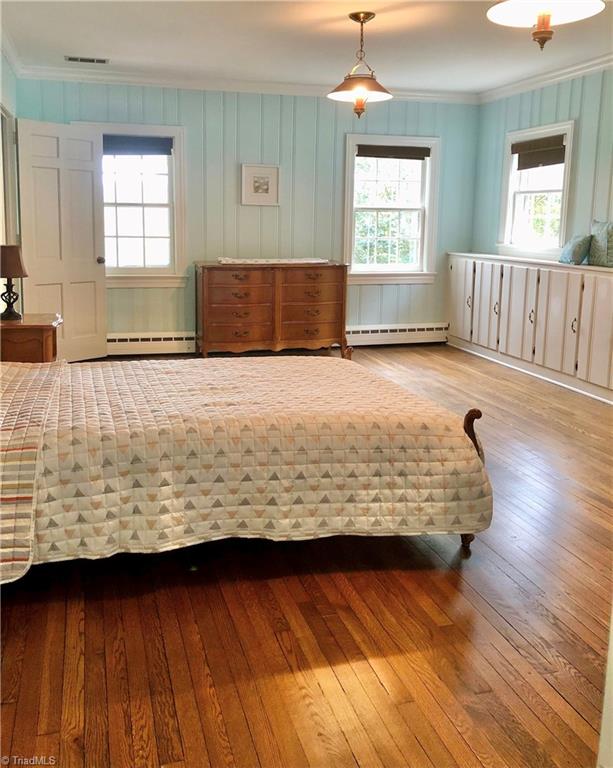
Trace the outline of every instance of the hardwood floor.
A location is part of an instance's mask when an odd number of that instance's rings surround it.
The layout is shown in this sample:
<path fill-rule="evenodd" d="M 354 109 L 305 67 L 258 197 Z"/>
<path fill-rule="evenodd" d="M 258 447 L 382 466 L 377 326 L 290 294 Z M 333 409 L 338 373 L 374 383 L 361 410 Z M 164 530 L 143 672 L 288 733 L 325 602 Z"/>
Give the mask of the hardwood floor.
<path fill-rule="evenodd" d="M 2 590 L 2 755 L 55 755 L 58 766 L 202 768 L 400 767 L 441 768 L 591 768 L 595 767 L 611 601 L 612 527 L 611 411 L 604 404 L 444 346 L 356 349 L 354 360 L 461 413 L 476 405 L 485 413 L 478 425 L 495 494 L 493 527 L 476 537 L 470 558 L 461 554 L 458 537 L 341 538 L 285 543 L 231 540 L 160 555 L 132 556 L 34 567 L 26 577 Z"/>

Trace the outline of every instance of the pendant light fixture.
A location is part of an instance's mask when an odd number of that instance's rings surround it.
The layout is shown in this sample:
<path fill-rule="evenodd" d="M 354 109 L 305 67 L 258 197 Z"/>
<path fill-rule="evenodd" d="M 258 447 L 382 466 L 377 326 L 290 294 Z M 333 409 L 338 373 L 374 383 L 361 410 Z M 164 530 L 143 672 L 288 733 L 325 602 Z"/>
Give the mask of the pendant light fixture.
<path fill-rule="evenodd" d="M 490 21 L 504 26 L 532 28 L 532 39 L 537 42 L 542 50 L 547 42 L 552 39 L 554 32 L 552 27 L 582 20 L 600 13 L 605 7 L 604 0 L 502 0 L 487 10 L 487 16 Z"/>
<path fill-rule="evenodd" d="M 337 101 L 354 102 L 354 112 L 359 119 L 365 111 L 367 101 L 374 102 L 388 100 L 393 98 L 392 94 L 377 81 L 373 70 L 365 60 L 364 43 L 364 24 L 372 20 L 376 13 L 363 11 L 349 14 L 349 18 L 360 25 L 360 47 L 357 53 L 357 60 L 355 65 L 345 77 L 342 83 L 327 95 L 330 99 Z M 363 68 L 362 73 L 358 71 Z"/>

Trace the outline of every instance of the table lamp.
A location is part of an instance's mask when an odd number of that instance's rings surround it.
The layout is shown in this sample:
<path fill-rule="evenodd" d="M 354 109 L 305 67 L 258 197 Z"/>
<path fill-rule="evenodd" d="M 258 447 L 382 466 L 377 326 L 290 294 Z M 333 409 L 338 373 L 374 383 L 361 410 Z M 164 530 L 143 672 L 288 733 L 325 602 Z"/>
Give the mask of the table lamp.
<path fill-rule="evenodd" d="M 6 290 L 0 296 L 6 305 L 6 309 L 0 316 L 0 320 L 5 321 L 13 321 L 22 319 L 22 315 L 13 308 L 20 295 L 13 289 L 13 278 L 27 277 L 27 271 L 26 271 L 21 258 L 21 250 L 19 245 L 0 245 L 0 277 L 6 279 Z"/>

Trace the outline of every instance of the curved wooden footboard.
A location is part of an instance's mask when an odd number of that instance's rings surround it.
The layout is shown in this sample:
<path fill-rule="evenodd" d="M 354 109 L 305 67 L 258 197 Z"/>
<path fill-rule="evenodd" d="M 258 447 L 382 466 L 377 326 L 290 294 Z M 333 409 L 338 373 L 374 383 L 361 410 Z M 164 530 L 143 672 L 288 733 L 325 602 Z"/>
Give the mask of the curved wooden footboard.
<path fill-rule="evenodd" d="M 482 412 L 478 409 L 470 409 L 464 417 L 463 429 L 472 442 L 481 460 L 484 461 L 484 455 L 482 447 L 476 435 L 474 427 L 474 422 L 482 417 Z M 475 536 L 471 533 L 467 533 L 465 534 L 461 534 L 461 542 L 464 549 L 469 550 L 471 542 L 474 540 Z"/>

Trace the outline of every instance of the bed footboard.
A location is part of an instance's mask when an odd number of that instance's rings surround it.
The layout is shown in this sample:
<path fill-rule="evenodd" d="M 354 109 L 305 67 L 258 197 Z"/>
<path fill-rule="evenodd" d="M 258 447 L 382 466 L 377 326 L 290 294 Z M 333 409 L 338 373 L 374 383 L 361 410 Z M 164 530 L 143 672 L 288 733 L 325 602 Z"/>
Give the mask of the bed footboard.
<path fill-rule="evenodd" d="M 463 427 L 465 432 L 472 442 L 479 457 L 484 461 L 484 453 L 480 442 L 477 437 L 474 427 L 474 422 L 482 417 L 482 412 L 478 409 L 470 409 L 464 417 L 464 422 Z M 466 550 L 470 550 L 471 543 L 475 538 L 474 534 L 470 533 L 461 534 L 461 541 L 462 547 Z"/>

